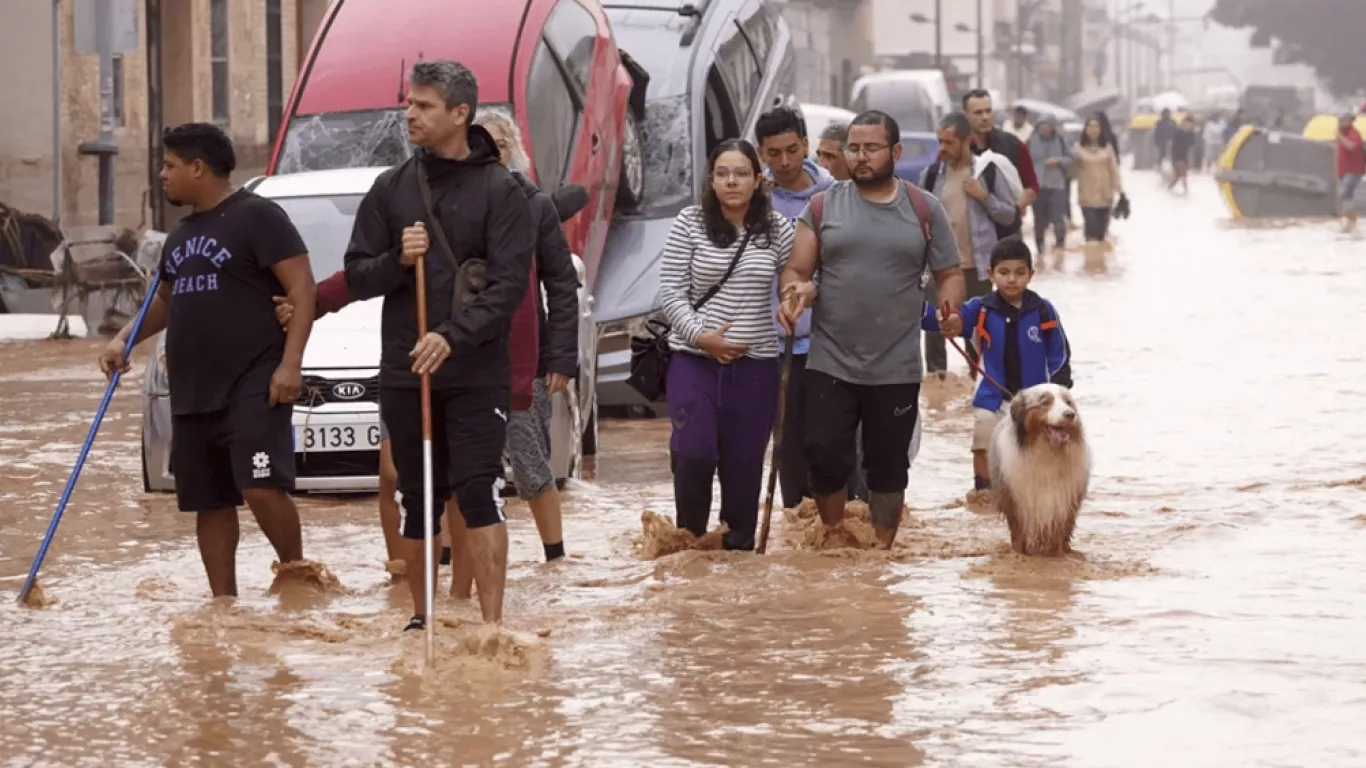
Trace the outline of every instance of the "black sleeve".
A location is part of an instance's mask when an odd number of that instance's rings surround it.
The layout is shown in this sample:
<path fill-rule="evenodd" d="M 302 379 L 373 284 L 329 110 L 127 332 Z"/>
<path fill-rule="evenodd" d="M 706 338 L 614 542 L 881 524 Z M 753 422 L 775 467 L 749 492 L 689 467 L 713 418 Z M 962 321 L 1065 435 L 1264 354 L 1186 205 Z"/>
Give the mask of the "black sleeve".
<path fill-rule="evenodd" d="M 553 202 L 548 194 L 539 193 L 531 201 L 534 217 L 538 220 L 539 230 L 535 256 L 538 278 L 546 293 L 548 339 L 544 362 L 546 372 L 575 376 L 578 368 L 578 275 Z"/>
<path fill-rule="evenodd" d="M 307 254 L 307 247 L 297 229 L 284 211 L 276 202 L 262 198 L 251 221 L 251 231 L 249 235 L 257 264 L 262 269 L 268 269 L 276 264 L 293 257 Z"/>
<path fill-rule="evenodd" d="M 392 176 L 386 172 L 377 179 L 358 207 L 352 234 L 344 259 L 345 278 L 348 290 L 354 301 L 361 301 L 391 293 L 407 280 L 407 269 L 400 261 L 401 240 L 389 225 L 387 213 L 387 192 Z"/>
<path fill-rule="evenodd" d="M 536 231 L 523 190 L 507 172 L 500 169 L 486 177 L 490 187 L 485 227 L 487 285 L 459 315 L 442 323 L 432 330 L 445 336 L 453 351 L 468 351 L 509 332 L 511 319 L 526 295 L 533 254 L 536 244 Z"/>

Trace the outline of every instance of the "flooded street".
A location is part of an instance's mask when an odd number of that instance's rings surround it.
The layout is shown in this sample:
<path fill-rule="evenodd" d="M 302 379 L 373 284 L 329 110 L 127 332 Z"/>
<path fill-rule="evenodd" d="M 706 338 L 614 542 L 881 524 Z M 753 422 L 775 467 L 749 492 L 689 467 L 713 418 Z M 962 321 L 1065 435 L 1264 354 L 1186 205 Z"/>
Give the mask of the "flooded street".
<path fill-rule="evenodd" d="M 806 550 L 801 529 L 777 512 L 768 556 L 693 551 L 645 561 L 635 550 L 646 508 L 672 516 L 666 419 L 604 422 L 598 480 L 571 485 L 565 512 L 567 559 L 547 566 L 526 505 L 510 503 L 512 550 L 506 615 L 516 638 L 493 650 L 474 646 L 476 606 L 442 602 L 437 671 L 423 674 L 421 638 L 400 633 L 410 611 L 406 590 L 388 585 L 374 499 L 303 498 L 305 554 L 330 566 L 346 591 L 323 599 L 270 594 L 272 552 L 253 523 L 244 522 L 236 606 L 212 605 L 195 545 L 193 517 L 175 513 L 173 497 L 141 493 L 139 442 L 142 349 L 110 410 L 42 573 L 51 607 L 31 611 L 12 604 L 103 392 L 94 341 L 0 345 L 0 765 L 139 765 L 890 766 L 1366 766 L 1366 355 L 1354 332 L 1366 323 L 1366 243 L 1322 222 L 1291 228 L 1232 228 L 1210 178 L 1195 176 L 1189 199 L 1159 191 L 1153 174 L 1128 174 L 1135 218 L 1119 223 L 1108 276 L 1082 275 L 1080 248 L 1033 286 L 1058 307 L 1074 351 L 1075 390 L 1095 457 L 1095 472 L 1074 543 L 1085 559 L 1049 562 L 1012 555 L 1004 522 L 962 507 L 971 483 L 969 389 L 958 385 L 926 394 L 926 432 L 907 498 L 913 514 L 892 553 Z"/>

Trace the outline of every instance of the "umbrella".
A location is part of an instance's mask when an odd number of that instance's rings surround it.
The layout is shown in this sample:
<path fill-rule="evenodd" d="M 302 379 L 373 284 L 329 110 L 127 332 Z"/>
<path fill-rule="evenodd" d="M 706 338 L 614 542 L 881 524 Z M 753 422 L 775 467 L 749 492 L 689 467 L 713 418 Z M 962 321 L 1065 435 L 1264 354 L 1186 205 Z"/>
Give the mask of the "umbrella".
<path fill-rule="evenodd" d="M 1065 99 L 1064 106 L 1079 114 L 1090 114 L 1111 109 L 1123 99 L 1122 95 L 1118 90 L 1111 88 L 1096 88 L 1078 92 Z"/>

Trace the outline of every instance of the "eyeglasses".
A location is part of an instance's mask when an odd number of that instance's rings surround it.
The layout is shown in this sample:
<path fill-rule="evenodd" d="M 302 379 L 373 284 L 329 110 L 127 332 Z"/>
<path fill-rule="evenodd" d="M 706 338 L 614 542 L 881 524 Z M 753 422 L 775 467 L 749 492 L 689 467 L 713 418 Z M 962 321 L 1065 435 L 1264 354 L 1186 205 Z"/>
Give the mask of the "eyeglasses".
<path fill-rule="evenodd" d="M 847 145 L 844 149 L 845 154 L 855 157 L 862 155 L 870 157 L 879 153 L 884 150 L 889 148 L 890 145 L 885 144 L 877 145 Z"/>
<path fill-rule="evenodd" d="M 746 181 L 754 177 L 753 170 L 745 168 L 733 169 L 718 168 L 713 171 L 712 178 L 718 181 L 723 181 L 733 179 L 739 181 Z"/>

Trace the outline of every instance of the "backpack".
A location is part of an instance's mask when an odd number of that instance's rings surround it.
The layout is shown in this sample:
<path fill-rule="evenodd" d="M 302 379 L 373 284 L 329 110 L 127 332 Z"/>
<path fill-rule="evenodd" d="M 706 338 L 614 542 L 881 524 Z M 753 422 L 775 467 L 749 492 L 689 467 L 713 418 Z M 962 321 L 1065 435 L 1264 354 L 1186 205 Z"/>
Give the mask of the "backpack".
<path fill-rule="evenodd" d="M 1014 218 L 1010 224 L 1004 225 L 993 223 L 999 241 L 1011 236 L 1019 234 L 1022 224 L 1022 217 L 1017 208 Z M 980 177 L 982 183 L 989 193 L 994 189 L 998 167 L 993 163 L 988 162 Z M 942 164 L 938 162 L 928 168 L 922 181 L 924 189 L 932 192 L 937 181 L 938 171 Z"/>

